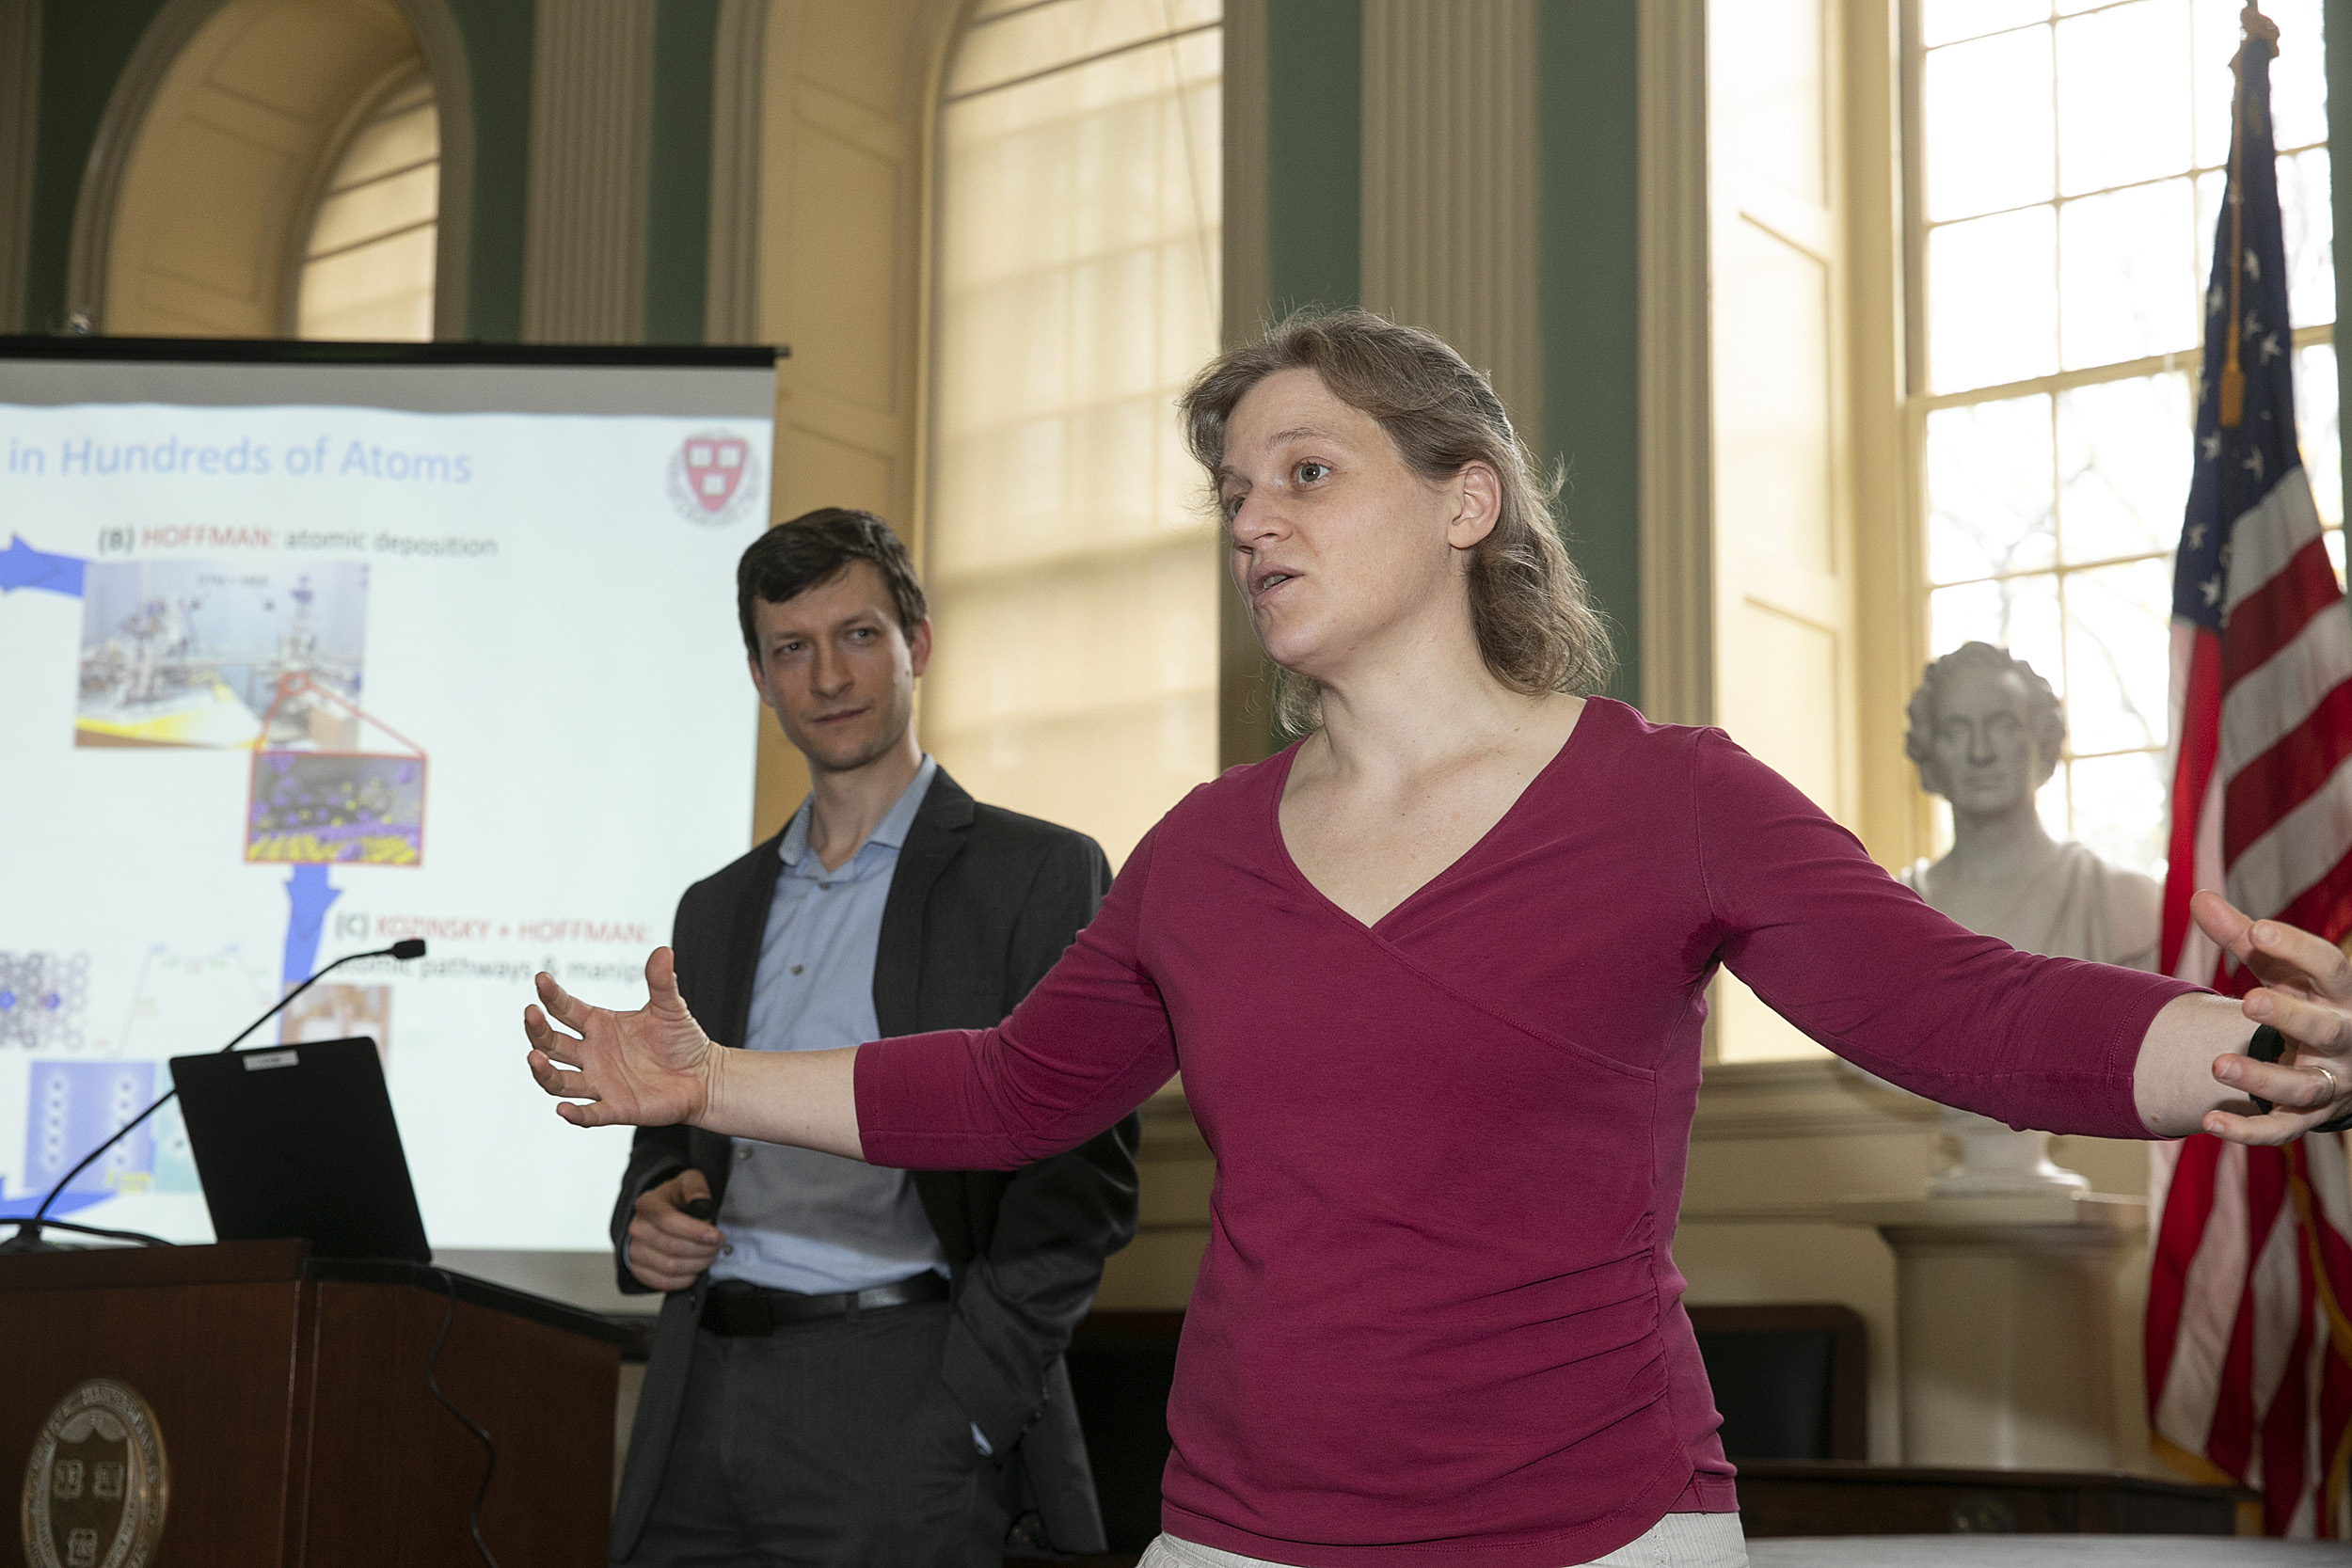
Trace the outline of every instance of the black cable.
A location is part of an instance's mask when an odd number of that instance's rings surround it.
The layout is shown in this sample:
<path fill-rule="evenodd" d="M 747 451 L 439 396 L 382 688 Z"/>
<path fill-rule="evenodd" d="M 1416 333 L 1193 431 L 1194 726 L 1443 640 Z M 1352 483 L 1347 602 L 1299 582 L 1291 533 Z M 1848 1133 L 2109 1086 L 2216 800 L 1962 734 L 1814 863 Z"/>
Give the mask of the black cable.
<path fill-rule="evenodd" d="M 167 1247 L 179 1244 L 143 1232 L 99 1227 L 50 1218 L 42 1221 L 44 1227 L 61 1229 L 87 1235 L 136 1243 L 146 1247 Z"/>
<path fill-rule="evenodd" d="M 428 1359 L 426 1384 L 434 1398 L 482 1442 L 488 1458 L 468 1524 L 473 1544 L 487 1568 L 499 1567 L 481 1532 L 480 1514 L 495 1468 L 498 1453 L 491 1434 L 456 1404 L 438 1387 L 435 1369 L 453 1319 L 458 1297 L 455 1277 L 448 1269 L 433 1268 L 443 1280 L 450 1301 Z"/>

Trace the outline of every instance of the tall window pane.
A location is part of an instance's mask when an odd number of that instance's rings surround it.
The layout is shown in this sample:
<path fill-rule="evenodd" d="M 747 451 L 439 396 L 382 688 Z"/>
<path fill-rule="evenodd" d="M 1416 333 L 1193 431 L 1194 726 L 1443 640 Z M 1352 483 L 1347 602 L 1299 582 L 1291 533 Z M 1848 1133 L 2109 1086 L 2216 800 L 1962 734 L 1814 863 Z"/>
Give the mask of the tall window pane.
<path fill-rule="evenodd" d="M 1216 773 L 1219 546 L 1214 515 L 1175 427 L 1173 398 L 1218 345 L 1221 7 L 1206 0 L 989 0 L 961 38 L 943 98 L 930 497 L 923 550 L 939 650 L 925 683 L 922 732 L 930 749 L 977 797 L 1083 828 L 1117 861 L 1186 789 Z"/>
<path fill-rule="evenodd" d="M 295 333 L 303 339 L 428 341 L 433 336 L 439 157 L 437 110 L 431 79 L 420 76 L 392 90 L 352 135 L 323 195 L 312 226 L 298 285 Z"/>
<path fill-rule="evenodd" d="M 2122 0 L 2095 6 L 2042 0 L 1922 0 L 1922 183 L 1913 212 L 1926 290 L 1916 318 L 1927 341 L 1927 385 L 1918 391 L 1931 656 L 1975 639 L 2007 646 L 2046 676 L 2067 703 L 2071 729 L 2063 763 L 2039 801 L 2047 825 L 2129 866 L 2162 872 L 2170 565 L 2186 498 L 2205 278 L 2223 190 L 2238 8 L 2234 0 Z M 2340 531 L 2342 514 L 2332 335 L 2334 280 L 2319 0 L 2273 0 L 2265 7 L 2284 35 L 2271 78 L 2294 317 L 2299 436 L 2324 523 Z"/>

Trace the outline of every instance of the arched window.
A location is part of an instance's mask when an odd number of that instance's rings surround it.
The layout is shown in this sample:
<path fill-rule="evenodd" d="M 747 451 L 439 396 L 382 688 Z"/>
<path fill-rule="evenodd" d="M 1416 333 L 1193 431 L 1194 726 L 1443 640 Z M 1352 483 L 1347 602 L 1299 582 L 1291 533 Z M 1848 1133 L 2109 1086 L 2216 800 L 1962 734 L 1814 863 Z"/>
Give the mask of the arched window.
<path fill-rule="evenodd" d="M 388 341 L 429 341 L 433 335 L 439 159 L 438 118 L 432 80 L 419 71 L 395 82 L 352 132 L 324 189 L 310 229 L 296 289 L 295 329 L 300 338 Z"/>
<path fill-rule="evenodd" d="M 938 639 L 921 721 L 927 746 L 977 797 L 1083 828 L 1118 861 L 1168 806 L 1216 769 L 1218 536 L 1212 510 L 1176 429 L 1172 399 L 1219 344 L 1221 7 L 1216 0 L 983 0 L 962 32 L 944 90 L 938 143 L 939 230 L 924 563 Z"/>
<path fill-rule="evenodd" d="M 118 335 L 430 337 L 439 135 L 425 52 L 398 8 L 374 0 L 172 0 L 152 26 L 125 81 L 151 84 L 109 109 L 76 212 L 72 286 L 76 303 L 94 306 L 102 330 Z M 442 0 L 410 0 L 422 12 L 437 12 Z"/>

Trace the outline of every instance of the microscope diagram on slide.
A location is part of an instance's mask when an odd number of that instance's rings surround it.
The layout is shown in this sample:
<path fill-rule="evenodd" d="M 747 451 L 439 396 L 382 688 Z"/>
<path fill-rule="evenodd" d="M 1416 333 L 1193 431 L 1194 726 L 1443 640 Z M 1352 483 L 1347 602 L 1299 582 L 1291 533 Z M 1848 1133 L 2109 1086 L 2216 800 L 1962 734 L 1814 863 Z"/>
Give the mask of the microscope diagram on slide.
<path fill-rule="evenodd" d="M 86 569 L 74 744 L 88 747 L 189 747 L 246 751 L 251 755 L 245 859 L 294 864 L 416 864 L 421 861 L 425 758 L 420 748 L 361 708 L 369 567 L 361 562 L 310 562 L 282 566 L 207 558 L 92 564 Z"/>

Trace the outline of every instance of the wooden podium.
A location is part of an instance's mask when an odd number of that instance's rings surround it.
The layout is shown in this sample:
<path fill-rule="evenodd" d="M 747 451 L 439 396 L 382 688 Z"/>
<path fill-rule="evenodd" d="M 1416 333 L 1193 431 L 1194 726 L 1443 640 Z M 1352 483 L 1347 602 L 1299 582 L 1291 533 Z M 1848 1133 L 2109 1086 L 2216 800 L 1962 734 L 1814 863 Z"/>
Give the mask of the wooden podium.
<path fill-rule="evenodd" d="M 151 1406 L 168 1461 L 169 1495 L 156 1568 L 207 1565 L 479 1564 L 467 1526 L 487 1459 L 482 1444 L 428 1392 L 426 1364 L 451 1303 L 441 1274 L 414 1264 L 311 1259 L 306 1243 L 287 1241 L 0 1255 L 0 1484 L 15 1492 L 52 1406 L 85 1379 L 109 1378 L 133 1387 Z M 611 1495 L 619 1354 L 628 1331 L 563 1305 L 459 1275 L 453 1318 L 435 1372 L 441 1390 L 493 1436 L 498 1452 L 480 1528 L 502 1568 L 603 1563 Z"/>

